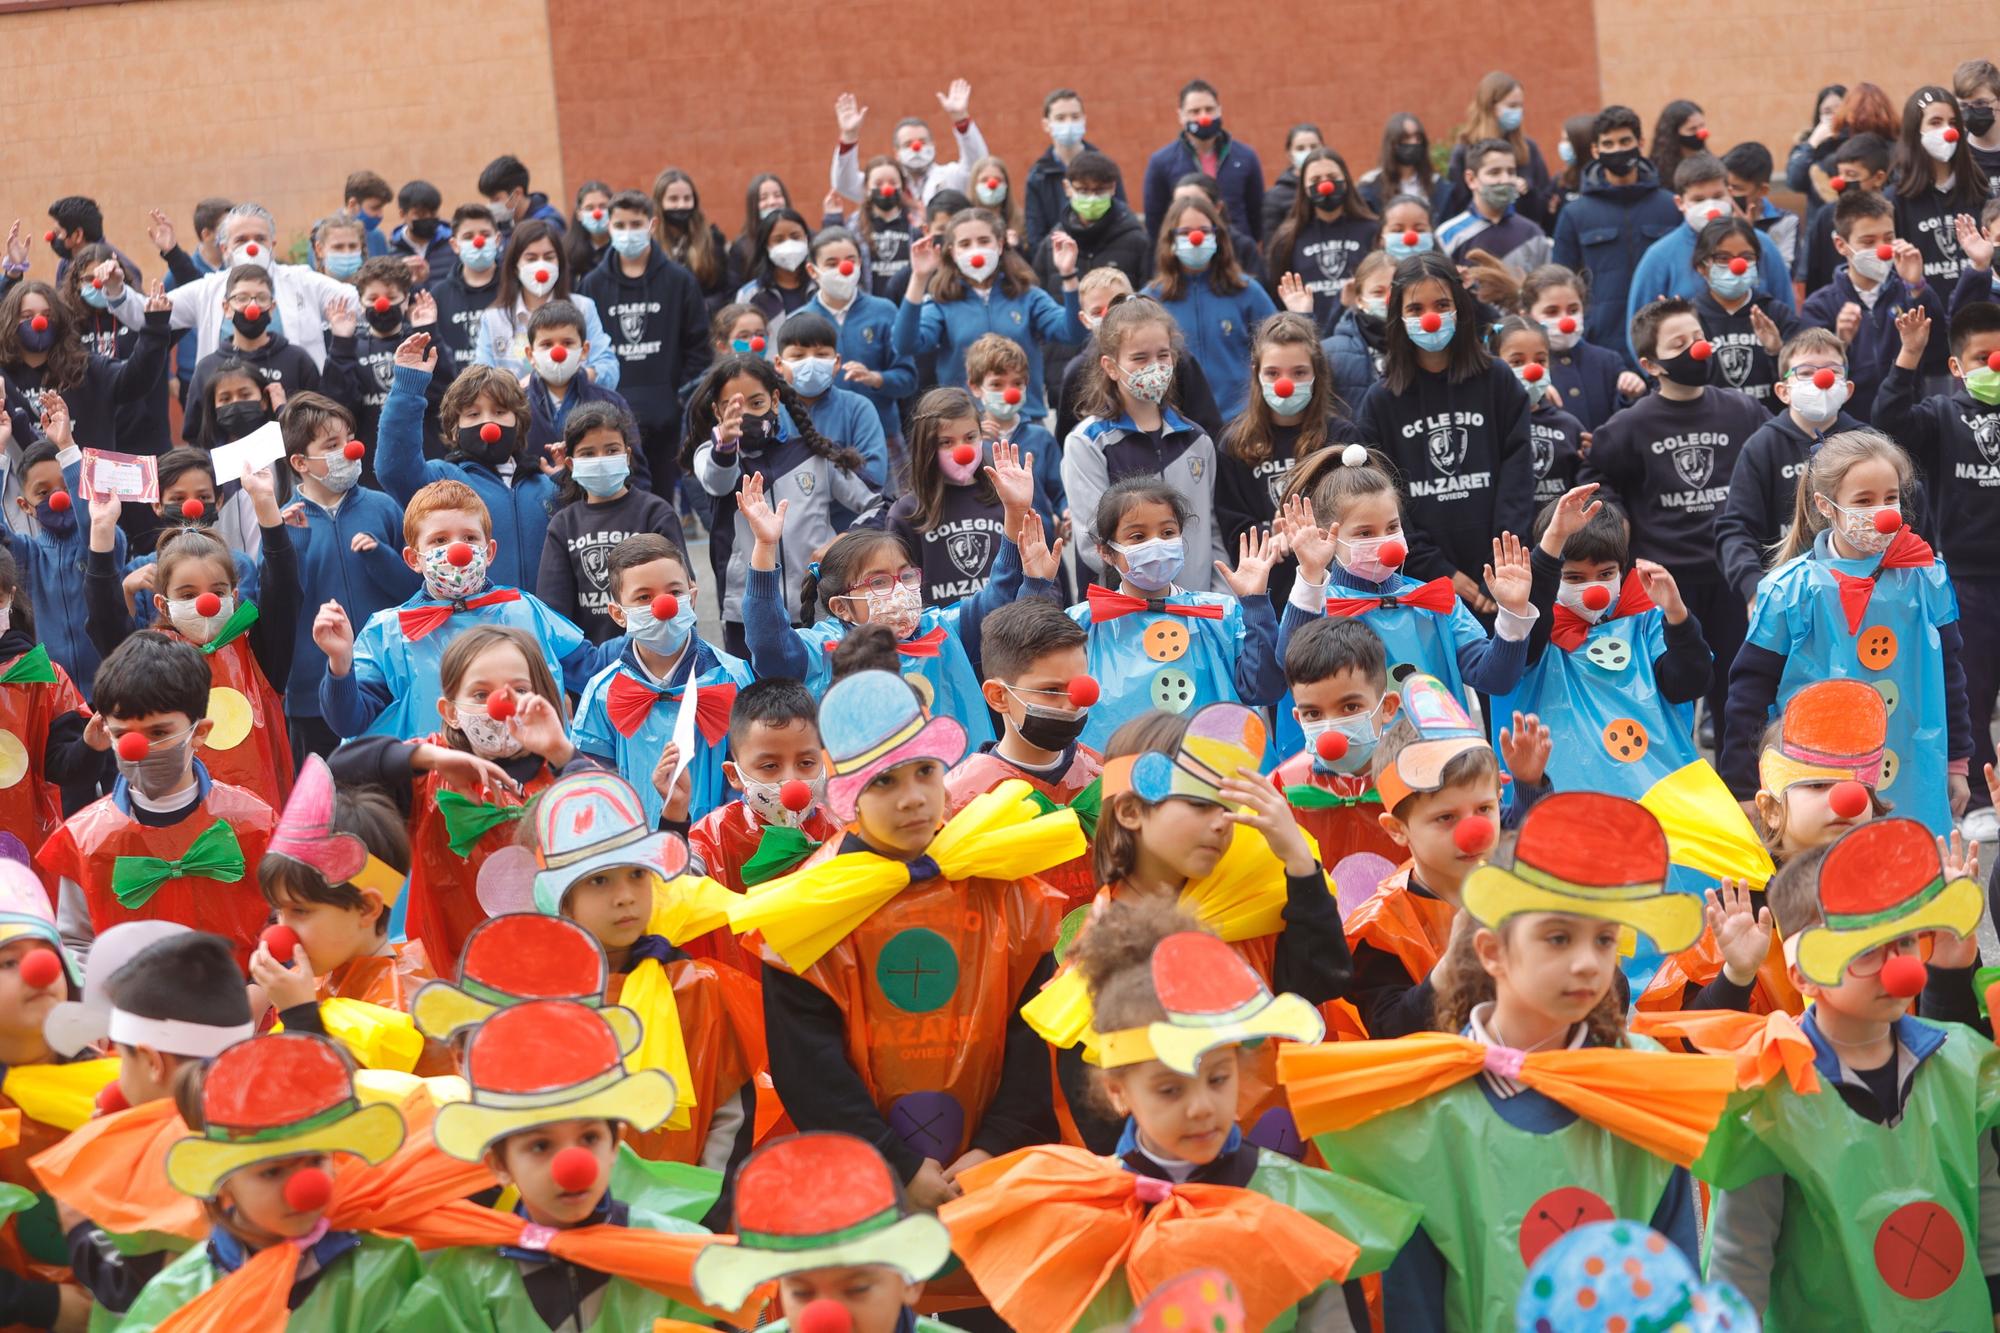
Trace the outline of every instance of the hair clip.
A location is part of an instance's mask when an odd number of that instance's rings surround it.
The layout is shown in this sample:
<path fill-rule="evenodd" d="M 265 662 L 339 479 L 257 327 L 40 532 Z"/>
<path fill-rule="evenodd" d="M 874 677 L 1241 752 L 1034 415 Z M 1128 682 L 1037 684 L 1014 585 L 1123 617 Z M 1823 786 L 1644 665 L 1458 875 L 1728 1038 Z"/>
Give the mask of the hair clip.
<path fill-rule="evenodd" d="M 816 579 L 820 576 L 820 562 L 815 560 L 808 563 L 808 574 L 812 577 Z"/>
<path fill-rule="evenodd" d="M 1340 461 L 1343 467 L 1361 467 L 1367 465 L 1369 461 L 1369 452 L 1366 446 L 1359 443 L 1350 443 L 1344 447 L 1340 456 Z"/>

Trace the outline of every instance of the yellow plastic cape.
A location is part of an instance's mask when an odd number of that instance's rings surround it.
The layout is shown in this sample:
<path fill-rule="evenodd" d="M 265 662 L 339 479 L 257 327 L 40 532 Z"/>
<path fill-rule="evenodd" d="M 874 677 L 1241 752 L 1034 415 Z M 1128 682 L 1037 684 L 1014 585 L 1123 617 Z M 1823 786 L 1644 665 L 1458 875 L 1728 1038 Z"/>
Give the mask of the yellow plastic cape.
<path fill-rule="evenodd" d="M 332 997 L 318 1001 L 320 1017 L 328 1036 L 342 1046 L 362 1068 L 410 1074 L 422 1053 L 425 1039 L 406 1012 L 350 998 Z M 284 1031 L 283 1023 L 277 1023 L 271 1031 Z"/>
<path fill-rule="evenodd" d="M 696 1099 L 672 982 L 661 962 L 648 958 L 626 976 L 617 1003 L 639 1015 L 642 1026 L 641 1041 L 626 1058 L 626 1069 L 635 1072 L 644 1069 L 662 1070 L 672 1079 L 676 1094 L 674 1107 L 665 1126 L 678 1131 L 690 1128 Z"/>
<path fill-rule="evenodd" d="M 684 875 L 666 882 L 662 891 L 656 893 L 647 933 L 663 936 L 676 946 L 729 925 L 729 906 L 740 897 L 724 885 L 706 876 Z"/>
<path fill-rule="evenodd" d="M 96 1096 L 116 1077 L 120 1061 L 114 1057 L 59 1065 L 46 1063 L 11 1067 L 0 1082 L 0 1093 L 13 1102 L 27 1119 L 71 1132 L 87 1122 L 94 1114 Z"/>
<path fill-rule="evenodd" d="M 728 905 L 730 929 L 739 934 L 756 931 L 793 972 L 805 972 L 911 882 L 907 864 L 869 852 L 843 854 L 751 889 Z M 947 879 L 987 878 L 1009 880 L 1040 872 L 1084 854 L 1088 847 L 1075 812 L 1066 808 L 1045 814 L 1027 782 L 1014 778 L 971 800 L 935 837 L 926 852 Z"/>
<path fill-rule="evenodd" d="M 1742 880 L 1746 887 L 1761 888 L 1775 873 L 1775 864 L 1738 804 L 1714 769 L 1698 759 L 1660 780 L 1638 802 L 1656 816 L 1668 841 L 1671 863 L 1720 880 L 1730 878 Z"/>

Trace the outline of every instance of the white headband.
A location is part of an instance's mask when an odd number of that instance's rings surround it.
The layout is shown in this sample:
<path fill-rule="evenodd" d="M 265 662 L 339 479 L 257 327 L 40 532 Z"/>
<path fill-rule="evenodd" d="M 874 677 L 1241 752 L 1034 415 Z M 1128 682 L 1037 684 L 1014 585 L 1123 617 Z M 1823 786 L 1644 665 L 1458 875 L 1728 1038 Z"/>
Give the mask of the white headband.
<path fill-rule="evenodd" d="M 255 1035 L 255 1021 L 235 1025 L 217 1026 L 170 1019 L 147 1018 L 114 1007 L 110 1014 L 108 1037 L 115 1043 L 131 1046 L 145 1046 L 166 1054 L 204 1058 L 212 1058 L 228 1048 Z"/>

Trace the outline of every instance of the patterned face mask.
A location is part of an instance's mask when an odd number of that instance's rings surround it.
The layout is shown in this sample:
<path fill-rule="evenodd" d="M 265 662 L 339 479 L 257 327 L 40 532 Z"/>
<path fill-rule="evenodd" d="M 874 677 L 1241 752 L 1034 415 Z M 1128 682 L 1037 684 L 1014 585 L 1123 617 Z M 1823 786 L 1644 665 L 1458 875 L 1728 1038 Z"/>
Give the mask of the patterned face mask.
<path fill-rule="evenodd" d="M 488 557 L 485 547 L 468 543 L 473 557 L 463 566 L 451 564 L 450 552 L 457 542 L 432 548 L 423 554 L 424 576 L 427 591 L 438 600 L 454 601 L 477 594 L 487 583 Z"/>
<path fill-rule="evenodd" d="M 476 754 L 489 759 L 503 759 L 519 755 L 524 749 L 523 743 L 510 729 L 507 721 L 494 719 L 484 712 L 461 706 L 457 708 L 459 729 L 464 733 Z"/>

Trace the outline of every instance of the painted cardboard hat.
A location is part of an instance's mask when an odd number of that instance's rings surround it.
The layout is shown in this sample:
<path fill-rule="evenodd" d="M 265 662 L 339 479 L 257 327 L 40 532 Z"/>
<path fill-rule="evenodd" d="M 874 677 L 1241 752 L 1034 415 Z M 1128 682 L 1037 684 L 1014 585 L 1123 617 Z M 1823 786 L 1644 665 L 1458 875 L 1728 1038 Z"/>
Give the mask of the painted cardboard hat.
<path fill-rule="evenodd" d="M 1517 1300 L 1514 1326 L 1523 1330 L 1624 1329 L 1634 1333 L 1757 1333 L 1761 1323 L 1752 1305 L 1732 1286 L 1723 1282 L 1704 1285 L 1692 1262 L 1662 1234 L 1632 1220 L 1582 1224 L 1553 1240 L 1534 1259 Z"/>
<path fill-rule="evenodd" d="M 478 1161 L 494 1140 L 540 1125 L 572 1119 L 620 1120 L 643 1132 L 657 1128 L 673 1110 L 676 1094 L 673 1080 L 659 1070 L 626 1071 L 619 1036 L 603 1011 L 565 1000 L 533 1000 L 501 1008 L 475 1030 L 466 1053 L 464 1069 L 471 1099 L 441 1107 L 433 1124 L 438 1149 L 459 1160 Z M 637 1017 L 625 1011 L 635 1028 Z"/>
<path fill-rule="evenodd" d="M 0 857 L 0 946 L 25 937 L 46 942 L 68 961 L 56 923 L 49 892 L 29 865 L 10 858 Z M 72 982 L 79 982 L 74 966 L 68 966 Z"/>
<path fill-rule="evenodd" d="M 1202 1057 L 1215 1048 L 1275 1037 L 1302 1043 L 1317 1043 L 1324 1035 L 1324 1021 L 1316 1008 L 1295 994 L 1273 995 L 1255 971 L 1228 944 L 1207 932 L 1189 931 L 1170 935 L 1157 945 L 1150 960 L 1151 980 L 1168 1018 L 1145 1026 L 1102 1033 L 1096 1042 L 1097 1064 L 1110 1069 L 1156 1059 L 1189 1078 L 1197 1075 Z"/>
<path fill-rule="evenodd" d="M 1878 786 L 1883 775 L 1888 710 L 1882 695 L 1866 682 L 1853 679 L 1831 679 L 1810 684 L 1793 695 L 1783 710 L 1778 743 L 1760 755 L 1760 781 L 1763 789 L 1779 797 L 1793 784 L 1809 781 L 1857 781 L 1872 789 Z"/>
<path fill-rule="evenodd" d="M 599 871 L 615 866 L 644 865 L 668 882 L 685 872 L 689 858 L 686 841 L 676 833 L 652 830 L 638 792 L 619 775 L 601 771 L 586 771 L 560 778 L 542 793 L 533 808 L 534 858 L 539 869 L 532 886 L 534 908 L 547 915 L 559 915 L 564 896 L 576 882 Z"/>
<path fill-rule="evenodd" d="M 428 980 L 414 993 L 410 1017 L 424 1035 L 443 1041 L 486 1020 L 502 1008 L 529 1001 L 564 1000 L 601 1010 L 626 1054 L 637 1047 L 642 1032 L 631 1010 L 602 1004 L 609 982 L 608 960 L 596 938 L 571 919 L 534 913 L 515 913 L 488 919 L 470 932 L 462 949 L 458 983 L 443 979 Z"/>
<path fill-rule="evenodd" d="M 1206 706 L 1192 715 L 1179 745 L 1170 753 L 1156 751 L 1113 759 L 1104 764 L 1104 792 L 1108 795 L 1130 790 L 1149 803 L 1175 797 L 1233 807 L 1218 789 L 1223 780 L 1238 777 L 1238 768 L 1258 769 L 1264 756 L 1267 728 L 1259 713 L 1236 703 L 1219 703 Z"/>
<path fill-rule="evenodd" d="M 1824 924 L 1808 928 L 1786 942 L 1800 972 L 1809 980 L 1828 986 L 1839 984 L 1854 957 L 1904 935 L 1944 929 L 1964 939 L 1973 936 L 1985 907 L 1981 888 L 1972 878 L 1946 878 L 1934 836 L 1925 825 L 1908 818 L 1885 818 L 1855 827 L 1834 841 L 1819 865 L 1816 887 Z"/>
<path fill-rule="evenodd" d="M 879 1265 L 898 1270 L 912 1283 L 935 1275 L 950 1260 L 951 1240 L 945 1225 L 930 1213 L 908 1213 L 891 1169 L 873 1145 L 844 1133 L 814 1132 L 768 1141 L 746 1158 L 736 1178 L 734 1202 L 735 1246 L 707 1246 L 695 1259 L 692 1276 L 702 1301 L 718 1308 L 737 1308 L 761 1285 L 790 1274 L 828 1267 Z"/>
<path fill-rule="evenodd" d="M 832 775 L 827 787 L 827 805 L 842 823 L 854 819 L 857 796 L 879 773 L 919 759 L 934 759 L 950 767 L 964 756 L 967 738 L 962 724 L 947 716 L 926 716 L 908 682 L 901 676 L 881 671 L 862 671 L 837 681 L 821 700 L 818 725 Z"/>
<path fill-rule="evenodd" d="M 174 1143 L 165 1157 L 170 1184 L 193 1197 L 212 1198 L 228 1175 L 256 1163 L 304 1154 L 346 1152 L 375 1165 L 389 1158 L 404 1142 L 404 1124 L 396 1107 L 385 1103 L 363 1106 L 355 1091 L 351 1064 L 337 1047 L 317 1035 L 281 1033 L 244 1040 L 224 1051 L 208 1068 L 202 1087 L 203 1131 Z"/>
<path fill-rule="evenodd" d="M 75 1056 L 87 1047 L 109 1039 L 112 1008 L 107 989 L 111 978 L 138 954 L 157 941 L 179 934 L 191 933 L 189 926 L 162 920 L 135 920 L 113 925 L 94 939 L 83 970 L 80 998 L 58 1003 L 44 1020 L 44 1035 L 51 1047 L 64 1056 Z M 254 1030 L 238 1034 L 236 1041 L 254 1035 Z M 198 1053 L 212 1056 L 219 1050 Z"/>
<path fill-rule="evenodd" d="M 1244 1304 L 1232 1280 L 1219 1269 L 1205 1268 L 1186 1273 L 1157 1287 L 1136 1313 L 1129 1327 L 1132 1333 L 1244 1333 L 1247 1317 Z"/>
<path fill-rule="evenodd" d="M 323 758 L 311 754 L 305 761 L 265 853 L 284 857 L 315 869 L 331 886 L 346 883 L 377 892 L 389 907 L 400 899 L 406 875 L 371 854 L 359 836 L 332 831 L 335 780 Z"/>
<path fill-rule="evenodd" d="M 1457 755 L 1487 745 L 1486 738 L 1446 686 L 1436 677 L 1414 671 L 1402 681 L 1401 714 L 1416 729 L 1417 739 L 1407 744 L 1383 768 L 1375 783 L 1385 810 L 1393 812 L 1410 795 L 1437 791 L 1442 787 L 1444 770 Z"/>
<path fill-rule="evenodd" d="M 1464 908 L 1482 925 L 1495 928 L 1514 915 L 1532 912 L 1568 913 L 1627 925 L 1650 939 L 1659 950 L 1670 953 L 1689 947 L 1701 936 L 1704 922 L 1702 901 L 1694 895 L 1668 890 L 1669 846 L 1656 815 L 1634 801 L 1595 792 L 1561 792 L 1538 800 L 1523 820 L 1509 865 L 1484 864 L 1471 871 L 1463 887 Z"/>

